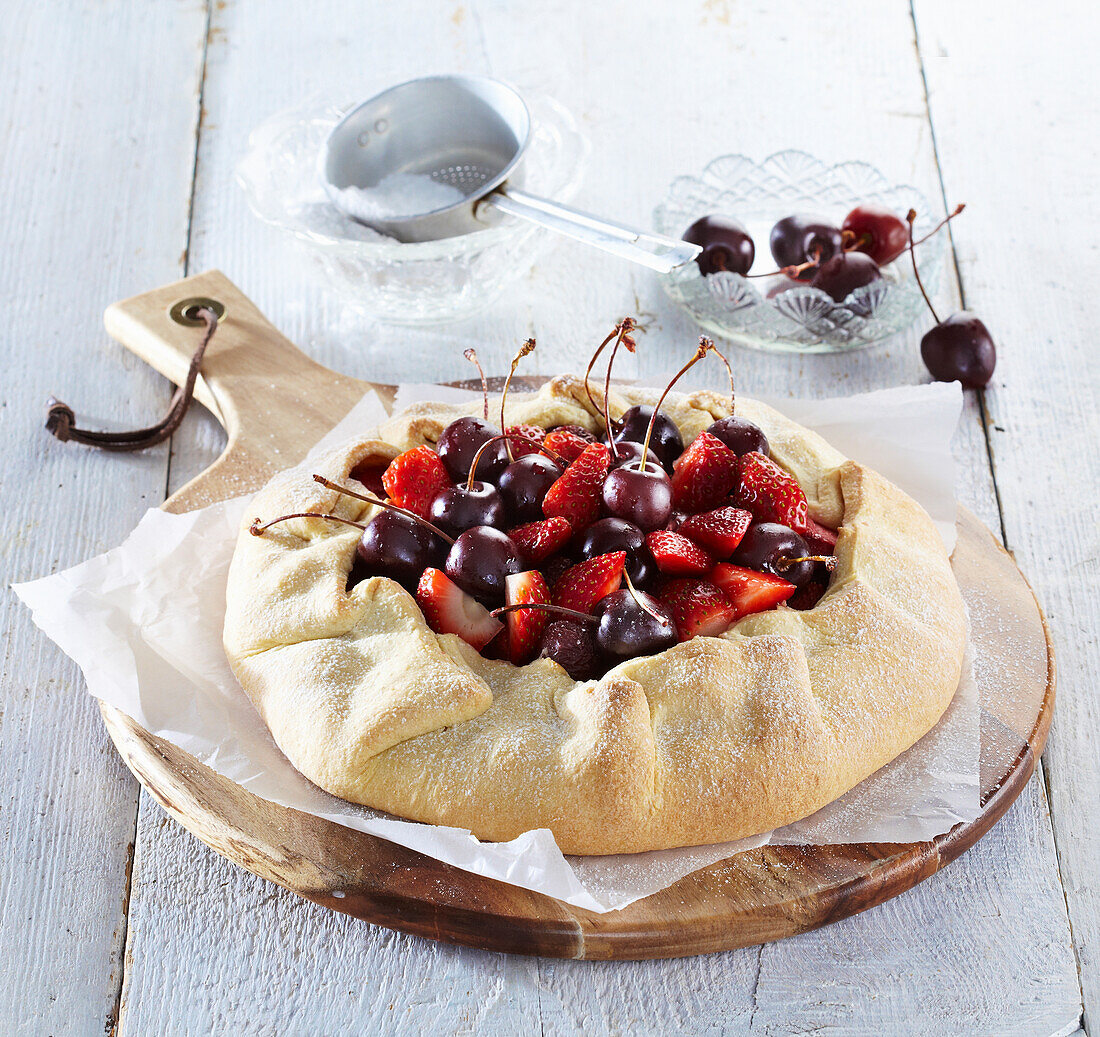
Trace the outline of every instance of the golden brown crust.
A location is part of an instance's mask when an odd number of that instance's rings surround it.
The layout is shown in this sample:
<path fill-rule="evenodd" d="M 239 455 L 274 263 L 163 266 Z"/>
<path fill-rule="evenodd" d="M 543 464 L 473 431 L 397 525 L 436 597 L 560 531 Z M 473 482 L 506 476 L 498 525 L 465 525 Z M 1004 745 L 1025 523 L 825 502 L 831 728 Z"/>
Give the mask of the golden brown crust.
<path fill-rule="evenodd" d="M 896 486 L 842 456 L 819 437 L 756 401 L 743 400 L 737 409 L 765 429 L 775 459 L 799 478 L 816 519 L 839 530 L 838 569 L 822 602 L 809 611 L 776 610 L 745 618 L 719 638 L 699 637 L 658 655 L 623 662 L 597 682 L 574 683 L 556 663 L 541 659 L 521 668 L 482 657 L 457 637 L 432 633 L 410 594 L 387 579 L 371 578 L 345 592 L 357 531 L 310 519 L 283 523 L 258 539 L 242 529 L 229 577 L 224 645 L 235 673 L 291 762 L 316 784 L 343 798 L 416 820 L 463 827 L 486 840 L 508 840 L 531 828 L 551 828 L 563 852 L 600 855 L 733 840 L 792 822 L 823 807 L 906 749 L 936 724 L 957 688 L 966 635 L 962 602 L 941 539 L 925 512 Z M 386 423 L 376 436 L 328 454 L 316 469 L 339 482 L 364 458 L 387 459 L 399 450 L 435 441 L 449 421 L 480 406 L 419 404 Z M 578 379 L 563 376 L 534 394 L 510 398 L 507 421 L 596 428 L 600 419 Z M 356 520 L 370 515 L 372 507 L 323 489 L 305 473 L 285 473 L 257 495 L 254 513 L 265 518 L 291 511 L 322 509 Z M 689 440 L 729 408 L 714 392 L 672 395 L 666 408 Z M 656 397 L 649 391 L 617 388 L 611 392 L 611 414 Z"/>

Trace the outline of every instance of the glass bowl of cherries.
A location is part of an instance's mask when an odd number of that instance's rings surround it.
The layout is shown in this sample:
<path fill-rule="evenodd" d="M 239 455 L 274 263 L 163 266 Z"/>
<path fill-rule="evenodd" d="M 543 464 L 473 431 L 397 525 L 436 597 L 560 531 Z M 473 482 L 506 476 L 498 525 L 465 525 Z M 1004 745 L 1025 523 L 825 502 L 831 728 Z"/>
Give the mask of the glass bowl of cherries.
<path fill-rule="evenodd" d="M 742 155 L 715 158 L 699 175 L 677 177 L 653 216 L 658 232 L 696 242 L 704 249 L 697 259 L 660 278 L 665 291 L 708 333 L 765 350 L 813 353 L 853 350 L 879 343 L 909 328 L 925 309 L 910 259 L 909 209 L 918 213 L 913 229 L 914 250 L 925 288 L 932 293 L 938 286 L 946 245 L 928 200 L 913 187 L 891 184 L 882 173 L 862 161 L 829 165 L 800 151 L 783 151 L 757 163 Z"/>

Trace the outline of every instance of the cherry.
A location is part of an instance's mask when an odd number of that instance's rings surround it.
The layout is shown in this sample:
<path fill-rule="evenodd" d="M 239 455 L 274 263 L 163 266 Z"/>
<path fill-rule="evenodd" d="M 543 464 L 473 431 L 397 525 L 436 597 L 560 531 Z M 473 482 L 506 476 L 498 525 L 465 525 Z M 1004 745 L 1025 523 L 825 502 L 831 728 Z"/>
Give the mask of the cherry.
<path fill-rule="evenodd" d="M 653 431 L 650 441 L 650 450 L 661 464 L 668 469 L 683 451 L 684 447 L 682 436 L 678 427 L 667 415 L 659 412 L 654 420 L 655 409 L 651 405 L 640 404 L 631 407 L 624 412 L 618 426 L 618 437 L 623 440 L 640 442 L 645 436 L 651 420 L 653 424 Z"/>
<path fill-rule="evenodd" d="M 457 482 L 466 480 L 471 475 L 490 482 L 494 481 L 508 464 L 509 460 L 503 440 L 489 446 L 479 459 L 476 472 L 471 473 L 471 467 L 477 452 L 492 439 L 501 435 L 501 430 L 484 420 L 472 416 L 458 418 L 446 427 L 437 441 L 436 450 L 452 478 Z"/>
<path fill-rule="evenodd" d="M 463 532 L 455 541 L 447 555 L 444 568 L 445 572 L 459 587 L 484 604 L 495 604 L 504 598 L 505 577 L 523 571 L 523 564 L 520 552 L 515 543 L 502 531 L 488 526 L 477 526 Z"/>
<path fill-rule="evenodd" d="M 905 222 L 884 206 L 873 203 L 861 203 L 849 212 L 843 221 L 841 229 L 854 235 L 852 247 L 858 252 L 866 254 L 881 266 L 893 261 L 905 250 L 908 244 L 908 232 Z"/>
<path fill-rule="evenodd" d="M 429 516 L 432 522 L 449 535 L 457 537 L 462 532 L 475 526 L 490 526 L 502 528 L 506 525 L 506 509 L 500 493 L 491 484 L 480 481 L 472 481 L 445 488 L 438 493 L 431 503 Z"/>
<path fill-rule="evenodd" d="M 660 652 L 678 643 L 676 628 L 670 612 L 652 596 L 629 587 L 614 592 L 599 601 L 593 611 L 599 621 L 596 633 L 596 641 L 600 648 L 609 655 L 623 659 Z"/>
<path fill-rule="evenodd" d="M 782 218 L 773 227 L 770 234 L 770 248 L 777 265 L 782 268 L 812 262 L 820 265 L 842 251 L 843 237 L 840 229 L 817 217 L 799 214 Z M 799 274 L 800 279 L 809 280 L 813 275 L 812 267 Z"/>
<path fill-rule="evenodd" d="M 367 524 L 357 547 L 357 558 L 369 575 L 388 577 L 414 593 L 424 569 L 430 567 L 440 567 L 447 552 L 446 542 L 420 524 L 404 515 L 387 510 L 373 517 Z"/>
<path fill-rule="evenodd" d="M 512 462 L 501 474 L 498 481 L 500 495 L 514 525 L 535 521 L 542 518 L 542 502 L 549 488 L 562 475 L 562 467 L 544 455 L 538 454 L 527 454 Z M 487 522 L 488 525 L 497 525 L 497 522 Z"/>
<path fill-rule="evenodd" d="M 631 522 L 615 517 L 599 519 L 587 528 L 580 542 L 579 551 L 582 559 L 588 559 L 615 551 L 627 551 L 626 571 L 633 582 L 639 585 L 648 585 L 656 580 L 659 572 L 654 559 L 645 544 L 645 536 L 641 528 Z"/>
<path fill-rule="evenodd" d="M 588 443 L 592 443 L 597 441 L 597 437 L 590 431 L 582 426 L 574 425 L 564 425 L 560 426 L 555 426 L 547 431 L 564 431 L 569 432 Z"/>
<path fill-rule="evenodd" d="M 542 635 L 540 655 L 558 663 L 573 680 L 583 681 L 595 679 L 602 675 L 603 669 L 593 624 L 565 619 L 557 619 L 548 624 Z"/>
<path fill-rule="evenodd" d="M 720 215 L 709 215 L 696 220 L 682 235 L 683 240 L 702 246 L 703 250 L 695 259 L 703 276 L 723 271 L 744 275 L 749 272 L 755 257 L 755 244 L 743 225 L 735 219 Z"/>
<path fill-rule="evenodd" d="M 766 522 L 751 525 L 731 558 L 735 565 L 773 574 L 798 586 L 803 586 L 814 577 L 815 561 L 804 539 L 789 527 L 776 523 Z"/>
<path fill-rule="evenodd" d="M 923 286 L 912 247 L 913 225 L 917 214 L 911 209 L 906 217 L 909 226 L 910 252 L 915 279 L 927 305 L 937 323 L 921 339 L 921 355 L 933 378 L 939 381 L 960 381 L 965 388 L 982 388 L 991 380 L 996 364 L 996 348 L 992 337 L 983 321 L 970 311 L 963 310 L 941 322 Z M 958 206 L 952 216 L 962 210 Z"/>
<path fill-rule="evenodd" d="M 623 440 L 615 443 L 610 447 L 612 456 L 611 463 L 612 467 L 619 467 L 627 464 L 640 462 L 643 456 L 643 446 L 641 442 Z M 658 456 L 651 449 L 646 452 L 646 458 L 648 462 L 664 466 Z"/>
<path fill-rule="evenodd" d="M 769 452 L 768 440 L 763 432 L 757 425 L 738 415 L 732 414 L 713 423 L 706 429 L 739 456 L 753 452 L 758 452 L 767 456 Z"/>
<path fill-rule="evenodd" d="M 862 252 L 839 252 L 821 265 L 811 280 L 811 287 L 823 290 L 838 303 L 843 302 L 855 289 L 882 279 L 878 265 L 873 258 Z"/>

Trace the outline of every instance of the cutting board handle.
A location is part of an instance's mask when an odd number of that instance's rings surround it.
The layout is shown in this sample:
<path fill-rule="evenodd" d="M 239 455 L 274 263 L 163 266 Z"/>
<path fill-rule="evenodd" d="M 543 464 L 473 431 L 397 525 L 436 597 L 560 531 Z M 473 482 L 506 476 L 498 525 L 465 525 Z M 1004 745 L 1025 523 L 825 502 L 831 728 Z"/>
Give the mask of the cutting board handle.
<path fill-rule="evenodd" d="M 165 507 L 180 512 L 259 487 L 276 471 L 294 463 L 371 388 L 371 384 L 330 371 L 303 354 L 266 319 L 256 306 L 221 272 L 213 269 L 109 306 L 103 318 L 109 334 L 178 386 L 186 380 L 190 361 L 205 325 L 189 322 L 185 314 L 190 305 L 202 302 L 222 310 L 215 335 L 206 352 L 194 395 L 225 428 L 228 441 L 224 452 L 212 466 L 172 497 Z"/>

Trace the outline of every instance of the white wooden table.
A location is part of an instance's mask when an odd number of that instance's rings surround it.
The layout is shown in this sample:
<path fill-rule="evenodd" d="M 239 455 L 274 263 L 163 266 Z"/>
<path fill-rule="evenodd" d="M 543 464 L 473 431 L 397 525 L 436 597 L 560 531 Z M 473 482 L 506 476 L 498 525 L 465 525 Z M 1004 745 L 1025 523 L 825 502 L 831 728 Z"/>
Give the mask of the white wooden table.
<path fill-rule="evenodd" d="M 783 943 L 691 960 L 600 965 L 500 956 L 408 938 L 324 911 L 229 865 L 167 819 L 120 764 L 74 666 L 32 628 L 27 613 L 5 593 L 0 745 L 0 1031 L 25 1034 L 570 1033 L 1069 1034 L 1100 1030 L 1100 755 L 1100 521 L 1100 376 L 1093 336 L 1100 321 L 1100 134 L 1094 5 L 1000 0 L 772 4 L 737 0 L 670 3 L 474 0 L 97 2 L 13 2 L 5 8 L 0 90 L 0 275 L 4 300 L 0 571 L 4 584 L 68 566 L 117 543 L 145 511 L 208 464 L 222 445 L 216 424 L 196 408 L 170 447 L 115 457 L 49 441 L 40 428 L 50 392 L 87 414 L 138 425 L 164 408 L 169 387 L 99 330 L 106 303 L 214 265 L 226 271 L 289 336 L 327 365 L 375 380 L 467 377 L 457 340 L 475 339 L 488 369 L 501 371 L 518 341 L 537 332 L 542 373 L 576 366 L 614 318 L 637 312 L 648 330 L 633 372 L 656 375 L 695 334 L 646 272 L 563 243 L 509 297 L 475 320 L 429 333 L 349 321 L 247 210 L 231 171 L 252 126 L 309 93 L 345 102 L 412 75 L 454 70 L 490 73 L 554 94 L 575 112 L 595 147 L 579 205 L 643 224 L 671 178 L 728 151 L 756 156 L 795 146 L 827 159 L 863 158 L 945 204 L 966 201 L 969 211 L 951 227 L 955 269 L 943 303 L 977 309 L 1000 342 L 999 368 L 987 392 L 969 395 L 957 443 L 960 499 L 1000 533 L 1033 582 L 1054 631 L 1060 673 L 1058 706 L 1042 769 L 994 832 L 943 873 L 872 912 Z M 913 339 L 846 358 L 783 358 L 735 351 L 739 387 L 749 393 L 832 395 L 926 379 Z"/>

